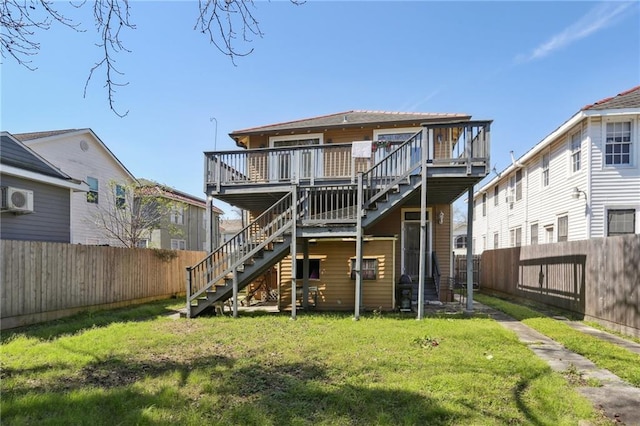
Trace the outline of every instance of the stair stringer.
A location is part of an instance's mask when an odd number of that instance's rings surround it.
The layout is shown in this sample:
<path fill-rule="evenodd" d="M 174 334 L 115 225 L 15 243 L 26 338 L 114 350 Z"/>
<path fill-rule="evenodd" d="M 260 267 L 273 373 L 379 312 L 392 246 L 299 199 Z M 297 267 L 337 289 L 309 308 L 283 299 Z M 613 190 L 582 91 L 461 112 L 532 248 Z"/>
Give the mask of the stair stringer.
<path fill-rule="evenodd" d="M 283 235 L 282 241 L 274 242 L 272 250 L 262 250 L 263 256 L 259 258 L 255 256 L 247 259 L 242 268 L 238 268 L 235 273 L 237 277 L 238 285 L 238 290 L 242 290 L 270 268 L 282 260 L 290 253 L 291 235 Z M 219 302 L 223 302 L 231 298 L 233 294 L 233 277 L 231 276 L 212 287 L 195 300 L 196 304 L 190 305 L 190 317 L 194 317 L 213 304 Z"/>
<path fill-rule="evenodd" d="M 363 229 L 369 227 L 381 220 L 390 212 L 395 209 L 398 205 L 402 204 L 404 200 L 412 195 L 421 188 L 422 181 L 420 176 L 416 175 L 410 175 L 408 180 L 404 181 L 397 185 L 397 190 L 393 192 L 387 192 L 386 196 L 386 200 L 379 199 L 375 204 L 375 208 L 371 208 L 365 209 L 363 213 L 362 223 Z"/>

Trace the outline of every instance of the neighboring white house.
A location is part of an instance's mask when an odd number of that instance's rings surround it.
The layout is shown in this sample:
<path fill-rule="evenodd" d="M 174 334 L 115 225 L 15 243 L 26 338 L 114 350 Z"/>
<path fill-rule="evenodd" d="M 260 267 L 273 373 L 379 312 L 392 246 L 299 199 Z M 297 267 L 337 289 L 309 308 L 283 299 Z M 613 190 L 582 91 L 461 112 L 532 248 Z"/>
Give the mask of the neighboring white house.
<path fill-rule="evenodd" d="M 487 249 L 585 239 L 640 232 L 640 86 L 584 107 L 563 124 L 489 182 L 474 193 L 474 212 L 473 231 L 474 253 L 478 254 Z"/>
<path fill-rule="evenodd" d="M 452 242 L 453 252 L 454 256 L 459 256 L 466 255 L 467 239 L 467 226 L 466 222 L 454 222 L 452 232 Z"/>
<path fill-rule="evenodd" d="M 98 137 L 92 130 L 87 128 L 33 133 L 14 134 L 13 136 L 68 175 L 81 179 L 88 184 L 88 192 L 73 193 L 71 217 L 71 244 L 98 244 L 121 245 L 116 241 L 106 237 L 103 230 L 95 224 L 97 215 L 114 208 L 118 198 L 118 191 L 122 191 L 127 185 L 136 182 L 135 178 Z"/>

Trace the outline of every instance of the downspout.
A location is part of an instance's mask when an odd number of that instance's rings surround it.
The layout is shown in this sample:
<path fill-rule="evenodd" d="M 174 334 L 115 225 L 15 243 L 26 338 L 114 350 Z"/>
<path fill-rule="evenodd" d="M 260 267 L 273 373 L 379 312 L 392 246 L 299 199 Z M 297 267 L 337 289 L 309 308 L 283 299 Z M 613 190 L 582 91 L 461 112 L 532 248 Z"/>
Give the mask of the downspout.
<path fill-rule="evenodd" d="M 591 224 L 592 213 L 591 215 L 592 210 L 591 205 L 593 204 L 592 191 L 592 139 L 591 135 L 592 131 L 592 120 L 590 115 L 587 119 L 587 165 L 587 185 L 586 192 L 587 196 L 586 215 L 586 238 L 589 239 L 591 238 L 591 233 L 592 223 Z"/>

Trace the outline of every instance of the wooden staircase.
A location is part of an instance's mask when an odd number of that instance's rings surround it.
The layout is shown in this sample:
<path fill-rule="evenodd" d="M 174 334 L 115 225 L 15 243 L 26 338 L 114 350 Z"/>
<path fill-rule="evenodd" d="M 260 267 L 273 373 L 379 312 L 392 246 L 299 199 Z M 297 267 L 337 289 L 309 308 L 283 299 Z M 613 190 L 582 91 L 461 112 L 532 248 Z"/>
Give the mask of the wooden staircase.
<path fill-rule="evenodd" d="M 289 193 L 282 198 L 228 241 L 197 264 L 187 269 L 187 317 L 194 317 L 216 302 L 222 302 L 232 297 L 234 290 L 238 291 L 244 288 L 275 264 L 289 254 L 292 240 L 292 230 L 298 208 L 293 201 L 293 193 Z"/>

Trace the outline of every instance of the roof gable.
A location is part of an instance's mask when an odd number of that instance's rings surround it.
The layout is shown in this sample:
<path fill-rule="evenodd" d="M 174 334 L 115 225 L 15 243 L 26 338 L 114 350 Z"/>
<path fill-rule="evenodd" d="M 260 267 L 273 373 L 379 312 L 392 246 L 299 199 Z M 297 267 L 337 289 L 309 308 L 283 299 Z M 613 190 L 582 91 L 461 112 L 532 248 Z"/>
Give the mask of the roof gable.
<path fill-rule="evenodd" d="M 114 162 L 119 169 L 132 181 L 136 181 L 135 177 L 111 151 L 101 139 L 89 128 L 83 129 L 72 129 L 36 132 L 17 134 L 13 135 L 14 137 L 33 149 L 36 145 L 48 143 L 61 144 L 68 143 L 71 138 L 85 134 L 89 136 L 105 154 L 109 158 Z"/>

